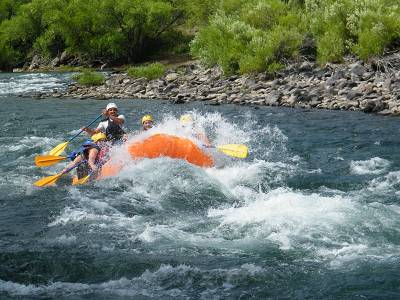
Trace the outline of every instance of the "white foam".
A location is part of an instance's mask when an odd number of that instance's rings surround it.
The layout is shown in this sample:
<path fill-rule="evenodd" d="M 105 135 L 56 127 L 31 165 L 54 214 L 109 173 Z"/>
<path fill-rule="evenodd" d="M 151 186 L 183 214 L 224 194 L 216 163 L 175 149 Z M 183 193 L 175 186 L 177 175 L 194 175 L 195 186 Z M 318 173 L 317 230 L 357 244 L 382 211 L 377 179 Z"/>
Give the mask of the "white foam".
<path fill-rule="evenodd" d="M 64 226 L 72 223 L 91 222 L 94 226 L 102 223 L 103 229 L 106 224 L 110 224 L 111 227 L 121 227 L 126 228 L 128 224 L 134 225 L 140 218 L 139 216 L 127 217 L 123 216 L 121 213 L 105 214 L 93 212 L 89 212 L 87 208 L 76 208 L 66 207 L 60 215 L 56 217 L 54 221 L 48 224 L 49 227 L 58 226 Z"/>
<path fill-rule="evenodd" d="M 12 95 L 28 93 L 37 92 L 41 92 L 50 91 L 54 89 L 62 89 L 66 88 L 71 76 L 70 74 L 60 74 L 56 75 L 49 73 L 32 73 L 28 74 L 14 74 L 13 77 L 5 78 L 0 78 L 0 96 L 5 95 Z"/>
<path fill-rule="evenodd" d="M 350 169 L 353 174 L 361 175 L 368 174 L 381 174 L 387 170 L 390 165 L 390 162 L 384 159 L 377 157 L 375 157 L 365 161 L 351 161 L 350 165 Z"/>
<path fill-rule="evenodd" d="M 54 138 L 45 137 L 31 136 L 26 136 L 22 138 L 16 138 L 16 140 L 14 143 L 13 141 L 5 143 L 0 143 L 0 154 L 4 155 L 8 152 L 22 152 L 22 151 L 34 148 L 43 148 L 44 152 L 49 150 L 56 145 L 62 141 Z"/>
<path fill-rule="evenodd" d="M 122 156 L 123 169 L 116 177 L 92 183 L 96 190 L 75 188 L 69 190 L 68 205 L 50 222 L 49 227 L 85 224 L 90 231 L 111 234 L 115 240 L 121 239 L 138 241 L 156 253 L 178 252 L 203 253 L 216 249 L 221 253 L 239 253 L 251 247 L 267 246 L 278 247 L 282 250 L 300 249 L 311 252 L 318 259 L 329 260 L 334 264 L 340 261 L 358 259 L 363 256 L 374 255 L 386 245 L 373 245 L 374 241 L 369 240 L 369 232 L 396 227 L 395 219 L 398 208 L 363 206 L 363 196 L 356 196 L 357 191 L 344 192 L 322 188 L 314 192 L 293 190 L 283 187 L 288 177 L 298 174 L 322 173 L 321 169 L 308 170 L 302 167 L 302 159 L 286 150 L 287 138 L 278 128 L 269 126 L 252 130 L 227 122 L 218 114 L 199 114 L 195 112 L 197 120 L 196 127 L 208 133 L 214 143 L 249 143 L 252 147 L 252 156 L 245 160 L 230 160 L 218 167 L 203 169 L 185 162 L 164 158 L 131 161 L 126 146 L 114 147 L 111 152 L 111 157 L 119 160 Z M 175 116 L 167 115 L 150 131 L 129 135 L 129 142 L 141 140 L 155 133 L 164 133 L 186 137 L 201 145 L 191 131 L 185 131 Z M 389 168 L 390 162 L 377 157 L 366 161 L 356 161 L 351 163 L 352 172 L 356 174 L 380 174 Z M 370 183 L 369 188 L 374 190 L 392 188 L 400 182 L 400 173 L 393 172 Z M 148 210 L 152 211 L 150 218 L 147 214 L 131 216 L 117 207 L 133 206 L 132 211 Z M 241 267 L 253 274 L 264 271 L 260 268 L 246 265 Z M 64 236 L 58 242 L 75 243 L 74 237 Z M 135 295 L 132 291 L 121 289 L 120 294 Z M 228 279 L 224 286 L 228 289 L 234 286 Z M 107 244 L 101 249 L 113 249 L 114 244 Z M 222 199 L 219 205 L 207 198 Z M 387 253 L 391 254 L 394 248 L 387 247 Z M 186 214 L 186 208 L 197 215 Z M 157 219 L 151 218 L 157 214 L 162 215 Z M 271 146 L 265 152 L 265 143 Z"/>
<path fill-rule="evenodd" d="M 271 162 L 255 159 L 251 162 L 237 162 L 230 166 L 226 166 L 222 168 L 215 168 L 207 169 L 206 172 L 211 176 L 215 178 L 229 188 L 234 188 L 241 185 L 253 186 L 257 186 L 261 184 L 267 184 L 269 185 L 279 183 L 283 183 L 285 179 L 296 174 L 299 170 L 297 166 L 293 164 L 282 162 Z"/>
<path fill-rule="evenodd" d="M 75 244 L 77 239 L 75 235 L 65 235 L 65 234 L 56 238 L 56 243 L 63 245 L 70 245 Z"/>
<path fill-rule="evenodd" d="M 369 184 L 367 189 L 370 191 L 381 192 L 388 192 L 392 193 L 393 191 L 394 186 L 398 185 L 400 182 L 400 171 L 396 171 L 394 172 L 390 172 L 386 175 L 382 177 L 374 178 Z"/>

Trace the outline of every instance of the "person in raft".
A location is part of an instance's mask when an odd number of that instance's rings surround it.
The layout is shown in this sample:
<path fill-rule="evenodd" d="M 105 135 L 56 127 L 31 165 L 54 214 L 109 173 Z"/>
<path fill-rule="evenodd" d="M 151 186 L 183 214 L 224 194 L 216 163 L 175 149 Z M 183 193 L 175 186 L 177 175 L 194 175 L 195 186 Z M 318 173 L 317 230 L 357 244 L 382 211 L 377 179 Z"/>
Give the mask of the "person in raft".
<path fill-rule="evenodd" d="M 102 165 L 106 162 L 108 158 L 109 146 L 106 140 L 106 135 L 100 132 L 93 135 L 89 140 L 85 141 L 73 160 L 67 167 L 63 169 L 62 173 L 63 172 L 79 164 L 77 168 L 77 174 L 78 180 L 92 173 L 95 177 L 98 173 Z"/>
<path fill-rule="evenodd" d="M 203 143 L 203 146 L 207 147 L 211 147 L 211 144 L 209 140 L 205 134 L 199 130 L 194 128 L 194 124 L 193 117 L 189 114 L 185 114 L 180 117 L 180 122 L 185 129 L 188 128 L 192 131 L 196 139 L 197 139 Z"/>
<path fill-rule="evenodd" d="M 142 126 L 142 130 L 145 131 L 146 131 L 152 128 L 153 126 L 153 117 L 150 115 L 146 115 L 144 116 L 143 116 L 141 120 Z"/>
<path fill-rule="evenodd" d="M 91 136 L 97 133 L 103 132 L 107 137 L 107 141 L 110 141 L 113 145 L 117 142 L 122 142 L 125 136 L 126 130 L 124 129 L 124 125 L 126 121 L 124 115 L 118 115 L 118 106 L 114 103 L 109 103 L 106 107 L 102 112 L 104 118 L 98 125 L 96 129 L 92 129 L 87 127 L 81 129 L 86 132 Z"/>

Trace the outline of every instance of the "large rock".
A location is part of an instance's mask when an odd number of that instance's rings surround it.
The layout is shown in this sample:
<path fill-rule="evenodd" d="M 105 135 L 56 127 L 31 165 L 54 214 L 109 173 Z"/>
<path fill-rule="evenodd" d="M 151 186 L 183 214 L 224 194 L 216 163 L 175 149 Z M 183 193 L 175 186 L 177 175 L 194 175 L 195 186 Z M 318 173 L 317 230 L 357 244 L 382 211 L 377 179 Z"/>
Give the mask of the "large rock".
<path fill-rule="evenodd" d="M 60 59 L 57 57 L 56 57 L 51 61 L 50 66 L 53 67 L 57 67 L 60 63 Z"/>
<path fill-rule="evenodd" d="M 358 63 L 352 64 L 350 66 L 350 72 L 356 76 L 361 77 L 363 74 L 367 72 L 367 69 L 360 63 L 362 62 L 356 62 Z"/>
<path fill-rule="evenodd" d="M 365 112 L 368 113 L 374 112 L 378 112 L 386 108 L 384 103 L 379 98 L 377 99 L 366 99 L 360 102 L 360 109 Z"/>
<path fill-rule="evenodd" d="M 223 72 L 221 68 L 219 67 L 213 67 L 211 70 L 211 74 L 210 74 L 212 79 L 217 79 L 221 78 L 221 77 L 223 74 Z"/>
<path fill-rule="evenodd" d="M 106 79 L 105 85 L 108 86 L 113 86 L 120 85 L 128 80 L 130 81 L 131 78 L 127 75 L 123 74 L 118 74 L 111 77 L 107 80 Z"/>
<path fill-rule="evenodd" d="M 359 97 L 363 95 L 362 93 L 356 90 L 351 90 L 346 94 L 346 98 L 349 100 L 353 100 L 355 98 Z"/>
<path fill-rule="evenodd" d="M 42 58 L 38 55 L 34 55 L 32 59 L 31 63 L 28 69 L 28 70 L 32 71 L 30 70 L 38 69 L 40 67 Z"/>
<path fill-rule="evenodd" d="M 177 73 L 170 73 L 165 76 L 165 81 L 170 82 L 175 81 L 179 76 L 179 74 Z"/>
<path fill-rule="evenodd" d="M 373 91 L 374 85 L 371 83 L 361 83 L 357 88 L 358 91 L 367 95 L 372 93 Z"/>
<path fill-rule="evenodd" d="M 265 99 L 265 104 L 271 106 L 275 106 L 279 105 L 279 102 L 282 97 L 282 94 L 279 92 L 272 92 L 272 93 L 266 96 Z"/>
<path fill-rule="evenodd" d="M 334 72 L 330 78 L 326 81 L 326 85 L 329 86 L 335 86 L 337 84 L 338 80 L 344 78 L 345 76 L 345 72 L 342 70 L 337 70 L 339 71 Z"/>
<path fill-rule="evenodd" d="M 302 63 L 299 68 L 299 71 L 303 72 L 307 72 L 312 71 L 314 67 L 313 63 L 306 61 Z"/>

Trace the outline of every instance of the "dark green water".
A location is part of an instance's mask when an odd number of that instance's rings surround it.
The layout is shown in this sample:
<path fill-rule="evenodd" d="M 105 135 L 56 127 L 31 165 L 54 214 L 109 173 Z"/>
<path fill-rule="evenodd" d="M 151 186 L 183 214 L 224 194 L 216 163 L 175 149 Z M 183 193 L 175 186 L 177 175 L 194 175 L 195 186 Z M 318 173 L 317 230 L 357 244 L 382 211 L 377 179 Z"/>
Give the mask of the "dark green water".
<path fill-rule="evenodd" d="M 59 180 L 57 186 L 41 189 L 32 186 L 37 179 L 59 172 L 65 163 L 41 169 L 34 166 L 33 159 L 73 136 L 79 128 L 92 120 L 108 102 L 91 100 L 25 99 L 14 97 L 9 82 L 10 74 L 2 74 L 0 78 L 0 105 L 0 192 L 0 299 L 317 299 L 400 299 L 400 162 L 399 145 L 400 119 L 349 112 L 232 106 L 209 106 L 199 103 L 175 106 L 167 102 L 132 100 L 116 100 L 122 113 L 127 117 L 129 129 L 134 133 L 139 129 L 139 119 L 143 114 L 152 113 L 158 122 L 157 131 L 176 133 L 177 119 L 183 113 L 192 111 L 214 144 L 245 143 L 252 149 L 249 158 L 239 161 L 214 152 L 217 163 L 216 168 L 202 169 L 181 161 L 164 158 L 127 164 L 123 172 L 114 178 L 96 182 L 86 186 L 72 187 L 68 176 Z M 68 149 L 72 150 L 86 139 L 82 136 L 74 141 Z M 22 91 L 33 83 L 16 82 Z"/>

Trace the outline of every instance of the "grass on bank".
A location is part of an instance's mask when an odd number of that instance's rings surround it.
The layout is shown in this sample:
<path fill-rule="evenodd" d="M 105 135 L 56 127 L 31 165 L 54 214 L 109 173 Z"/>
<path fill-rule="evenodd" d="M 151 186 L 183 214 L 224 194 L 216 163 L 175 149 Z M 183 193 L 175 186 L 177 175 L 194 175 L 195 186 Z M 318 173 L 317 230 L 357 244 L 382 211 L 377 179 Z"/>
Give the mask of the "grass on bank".
<path fill-rule="evenodd" d="M 72 75 L 72 79 L 78 82 L 79 84 L 87 86 L 98 86 L 103 84 L 105 80 L 105 78 L 103 74 L 97 72 L 89 71 L 91 70 L 86 70 L 82 72 L 73 76 Z"/>
<path fill-rule="evenodd" d="M 165 67 L 163 64 L 159 63 L 152 63 L 152 64 L 134 67 L 130 67 L 127 71 L 129 76 L 133 78 L 146 78 L 150 80 L 157 79 L 162 77 L 165 71 Z"/>

